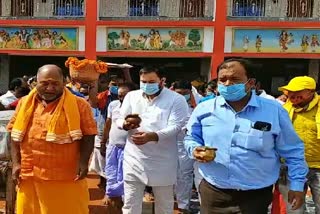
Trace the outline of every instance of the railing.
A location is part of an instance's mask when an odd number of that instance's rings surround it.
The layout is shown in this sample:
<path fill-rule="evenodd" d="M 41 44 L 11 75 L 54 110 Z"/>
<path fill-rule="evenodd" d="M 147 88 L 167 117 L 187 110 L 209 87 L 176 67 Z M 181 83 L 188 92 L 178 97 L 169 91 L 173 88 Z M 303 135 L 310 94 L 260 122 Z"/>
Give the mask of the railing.
<path fill-rule="evenodd" d="M 300 21 L 320 21 L 320 0 L 228 0 L 228 18 L 235 20 L 264 20 L 269 21 L 277 20 Z"/>
<path fill-rule="evenodd" d="M 48 18 L 67 19 L 71 19 L 80 18 L 84 17 L 85 11 L 85 0 L 0 0 L 1 4 L 0 14 L 2 18 L 7 19 L 20 19 L 27 18 L 25 19 L 34 18 Z"/>
<path fill-rule="evenodd" d="M 100 9 L 99 13 L 101 19 L 137 19 L 141 20 L 148 19 L 178 19 L 176 20 L 185 19 L 199 19 L 212 20 L 214 11 L 214 0 L 100 0 Z"/>

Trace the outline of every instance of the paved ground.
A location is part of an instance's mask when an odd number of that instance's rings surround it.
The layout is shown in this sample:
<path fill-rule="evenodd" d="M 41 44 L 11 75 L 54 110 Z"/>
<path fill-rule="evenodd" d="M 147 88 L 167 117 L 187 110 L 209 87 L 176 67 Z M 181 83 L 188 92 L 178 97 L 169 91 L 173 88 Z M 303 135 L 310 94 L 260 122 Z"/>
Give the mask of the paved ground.
<path fill-rule="evenodd" d="M 90 204 L 89 208 L 90 210 L 90 214 L 108 214 L 104 206 L 101 205 L 101 201 L 104 197 L 104 193 L 97 187 L 97 185 L 99 181 L 97 176 L 92 174 L 91 173 L 88 177 L 88 181 L 90 196 Z M 310 194 L 309 194 L 307 198 L 307 210 L 306 214 L 313 214 L 315 213 L 314 206 Z M 192 206 L 191 206 L 193 214 L 197 214 L 199 209 L 199 202 L 196 194 L 194 194 L 193 197 L 192 202 Z M 152 203 L 144 203 L 144 207 L 143 214 L 152 214 Z M 5 202 L 2 200 L 0 200 L 0 214 L 4 214 L 4 210 Z M 179 212 L 175 211 L 175 214 Z"/>

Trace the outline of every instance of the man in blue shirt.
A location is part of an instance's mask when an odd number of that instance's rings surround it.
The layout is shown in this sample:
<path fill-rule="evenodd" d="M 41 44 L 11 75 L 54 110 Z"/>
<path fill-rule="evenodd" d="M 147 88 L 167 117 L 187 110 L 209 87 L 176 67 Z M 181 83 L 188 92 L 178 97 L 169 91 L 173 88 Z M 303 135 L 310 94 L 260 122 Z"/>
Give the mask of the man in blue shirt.
<path fill-rule="evenodd" d="M 280 157 L 285 158 L 288 169 L 288 176 L 291 184 L 288 198 L 293 210 L 297 209 L 302 206 L 304 199 L 304 187 L 308 170 L 304 159 L 304 145 L 295 132 L 287 113 L 277 102 L 260 97 L 251 91 L 255 83 L 251 64 L 245 59 L 229 59 L 219 67 L 218 76 L 218 89 L 220 96 L 199 104 L 193 112 L 187 127 L 188 131 L 185 141 L 185 146 L 189 156 L 200 162 L 200 172 L 204 178 L 200 185 L 201 203 L 201 214 L 231 213 L 254 214 L 267 214 L 268 207 L 272 200 L 272 189 L 279 176 L 280 162 Z M 207 147 L 218 149 L 213 156 L 204 156 Z"/>

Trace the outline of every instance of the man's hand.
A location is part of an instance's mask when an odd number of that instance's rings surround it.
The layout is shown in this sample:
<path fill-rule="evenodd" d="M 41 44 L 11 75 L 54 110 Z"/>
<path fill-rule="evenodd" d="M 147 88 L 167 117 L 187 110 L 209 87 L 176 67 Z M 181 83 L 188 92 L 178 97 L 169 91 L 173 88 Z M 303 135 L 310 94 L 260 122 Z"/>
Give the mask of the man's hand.
<path fill-rule="evenodd" d="M 100 151 L 101 156 L 105 157 L 106 155 L 106 142 L 101 142 Z"/>
<path fill-rule="evenodd" d="M 305 201 L 305 192 L 301 192 L 295 191 L 290 190 L 288 193 L 288 201 L 291 205 L 292 208 L 290 209 L 295 210 L 299 209 L 304 203 Z"/>
<path fill-rule="evenodd" d="M 193 155 L 194 157 L 198 162 L 205 163 L 213 161 L 215 157 L 215 155 L 211 157 L 212 156 L 208 157 L 209 156 L 205 157 L 206 149 L 206 147 L 196 147 L 193 152 Z M 213 150 L 216 151 L 216 150 L 217 149 Z"/>
<path fill-rule="evenodd" d="M 85 179 L 88 173 L 88 166 L 81 166 L 80 165 L 79 170 L 77 177 L 75 178 L 75 182 L 76 181 L 80 180 Z"/>
<path fill-rule="evenodd" d="M 132 115 L 128 115 L 125 119 L 125 121 L 123 125 L 123 129 L 127 131 L 138 128 L 139 127 L 141 122 L 141 117 L 140 119 L 139 115 L 135 114 L 130 114 Z"/>
<path fill-rule="evenodd" d="M 153 132 L 147 132 L 149 133 L 143 132 L 139 132 L 135 133 L 135 134 L 131 136 L 132 141 L 137 145 L 143 145 L 151 141 L 158 141 L 159 139 L 157 134 Z"/>
<path fill-rule="evenodd" d="M 14 184 L 19 185 L 20 181 L 20 179 L 21 165 L 19 164 L 14 164 L 12 168 L 12 177 Z"/>

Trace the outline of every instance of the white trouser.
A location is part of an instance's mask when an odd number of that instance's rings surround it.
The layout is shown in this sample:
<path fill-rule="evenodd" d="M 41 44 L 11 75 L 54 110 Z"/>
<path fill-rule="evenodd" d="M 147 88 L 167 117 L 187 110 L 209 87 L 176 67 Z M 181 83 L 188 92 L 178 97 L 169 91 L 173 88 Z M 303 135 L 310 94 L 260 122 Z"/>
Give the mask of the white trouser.
<path fill-rule="evenodd" d="M 142 214 L 142 207 L 144 192 L 146 185 L 139 181 L 124 181 L 124 193 L 125 191 L 124 199 L 123 214 Z M 174 208 L 173 184 L 169 186 L 152 186 L 153 191 L 155 200 L 155 214 L 173 214 Z"/>
<path fill-rule="evenodd" d="M 189 209 L 191 197 L 192 195 L 193 179 L 194 169 L 194 160 L 189 158 L 184 146 L 183 142 L 178 142 L 178 165 L 177 182 L 175 187 L 175 191 L 177 200 L 178 208 L 181 209 Z"/>

